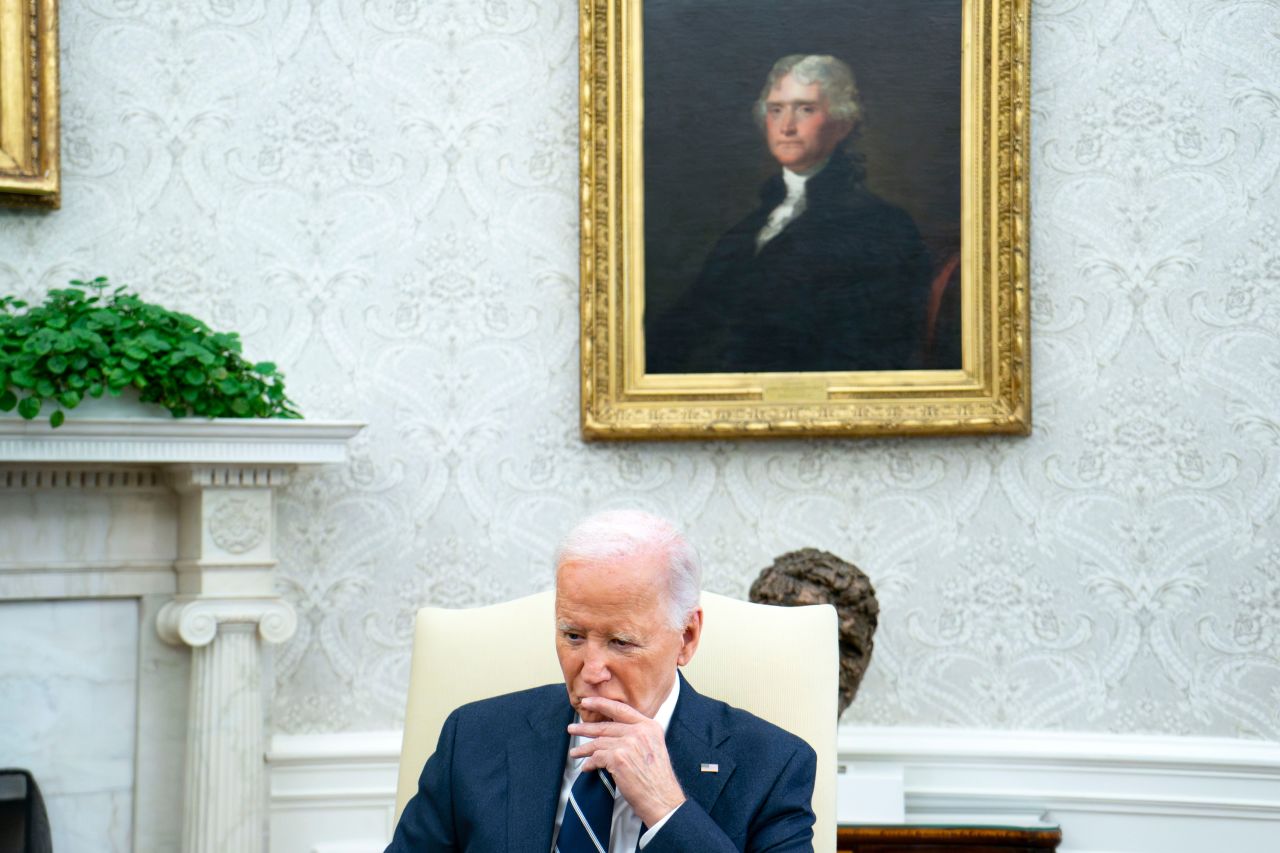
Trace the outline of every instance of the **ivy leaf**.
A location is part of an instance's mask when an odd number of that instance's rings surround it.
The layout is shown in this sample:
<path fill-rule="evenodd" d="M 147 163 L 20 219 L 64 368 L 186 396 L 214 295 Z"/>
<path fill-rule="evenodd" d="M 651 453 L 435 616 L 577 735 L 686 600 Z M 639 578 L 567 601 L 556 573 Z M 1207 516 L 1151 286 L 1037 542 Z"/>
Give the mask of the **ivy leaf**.
<path fill-rule="evenodd" d="M 103 276 L 89 281 L 75 280 L 68 287 L 51 289 L 42 304 L 32 307 L 12 296 L 0 296 L 0 402 L 28 417 L 37 416 L 46 399 L 54 403 L 50 423 L 60 423 L 86 396 L 117 395 L 130 384 L 139 389 L 142 402 L 159 404 L 177 415 L 299 417 L 289 401 L 275 362 L 248 362 L 241 354 L 242 343 L 237 333 L 215 331 L 199 319 L 148 302 L 124 286 L 111 286 Z"/>
<path fill-rule="evenodd" d="M 55 429 L 62 425 L 65 420 L 65 413 L 60 409 L 53 412 L 50 417 L 50 426 Z"/>
<path fill-rule="evenodd" d="M 117 314 L 110 310 L 104 309 L 100 309 L 89 314 L 89 328 L 103 328 L 114 329 L 120 325 L 121 319 Z"/>
<path fill-rule="evenodd" d="M 137 339 L 137 344 L 145 349 L 149 354 L 159 352 L 165 352 L 171 350 L 172 346 L 161 337 L 154 328 L 149 328 Z"/>
<path fill-rule="evenodd" d="M 17 398 L 13 391 L 6 390 L 0 394 L 0 411 L 8 412 L 13 410 L 17 404 Z"/>
<path fill-rule="evenodd" d="M 56 339 L 52 331 L 46 329 L 42 329 L 27 339 L 23 349 L 36 355 L 46 355 L 52 350 Z"/>

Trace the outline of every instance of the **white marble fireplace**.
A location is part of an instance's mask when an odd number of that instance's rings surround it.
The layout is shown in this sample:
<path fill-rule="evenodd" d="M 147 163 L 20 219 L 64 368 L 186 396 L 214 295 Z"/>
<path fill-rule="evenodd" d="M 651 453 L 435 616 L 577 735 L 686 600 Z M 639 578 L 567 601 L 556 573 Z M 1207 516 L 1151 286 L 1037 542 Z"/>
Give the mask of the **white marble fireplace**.
<path fill-rule="evenodd" d="M 298 466 L 340 463 L 359 424 L 292 421 L 70 420 L 54 431 L 45 423 L 0 419 L 0 765 L 30 768 L 43 790 L 58 853 L 266 851 L 263 645 L 289 639 L 297 621 L 292 609 L 275 594 L 273 576 L 273 496 Z"/>

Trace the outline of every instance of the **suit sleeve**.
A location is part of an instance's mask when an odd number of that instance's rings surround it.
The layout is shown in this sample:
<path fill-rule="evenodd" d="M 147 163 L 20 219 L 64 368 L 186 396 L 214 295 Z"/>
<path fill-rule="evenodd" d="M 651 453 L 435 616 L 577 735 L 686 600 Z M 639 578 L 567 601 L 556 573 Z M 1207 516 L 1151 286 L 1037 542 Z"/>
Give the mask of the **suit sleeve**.
<path fill-rule="evenodd" d="M 419 779 L 418 791 L 407 803 L 390 843 L 384 853 L 446 853 L 457 849 L 453 821 L 453 786 L 451 781 L 455 735 L 457 728 L 457 710 L 446 719 L 435 751 L 426 763 Z"/>
<path fill-rule="evenodd" d="M 793 752 L 750 824 L 744 849 L 748 853 L 812 853 L 814 816 L 811 806 L 816 770 L 816 754 L 806 743 Z M 729 853 L 740 850 L 700 805 L 690 799 L 681 805 L 646 846 L 644 853 L 692 853 L 706 851 Z"/>

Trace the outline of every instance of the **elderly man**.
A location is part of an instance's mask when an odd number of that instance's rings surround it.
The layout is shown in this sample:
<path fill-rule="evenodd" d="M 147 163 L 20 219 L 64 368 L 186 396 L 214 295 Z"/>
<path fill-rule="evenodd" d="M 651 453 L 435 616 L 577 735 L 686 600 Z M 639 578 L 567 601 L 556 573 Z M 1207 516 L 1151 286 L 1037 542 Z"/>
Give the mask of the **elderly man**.
<path fill-rule="evenodd" d="M 817 756 L 805 742 L 746 712 L 698 694 L 676 670 L 695 654 L 702 630 L 697 552 L 669 523 L 646 513 L 627 511 L 594 515 L 569 533 L 557 556 L 555 645 L 565 681 L 463 706 L 450 715 L 393 837 L 387 853 L 469 850 L 539 853 L 619 853 L 675 851 L 788 851 L 812 849 L 812 794 Z"/>
<path fill-rule="evenodd" d="M 782 169 L 761 190 L 761 206 L 727 232 L 712 249 L 695 284 L 663 315 L 646 322 L 646 370 L 651 373 L 684 373 L 892 370 L 919 368 L 931 277 L 931 260 L 911 218 L 867 189 L 861 156 L 848 148 L 863 114 L 850 67 L 829 55 L 796 55 L 781 58 L 771 70 L 754 111 L 770 152 Z"/>

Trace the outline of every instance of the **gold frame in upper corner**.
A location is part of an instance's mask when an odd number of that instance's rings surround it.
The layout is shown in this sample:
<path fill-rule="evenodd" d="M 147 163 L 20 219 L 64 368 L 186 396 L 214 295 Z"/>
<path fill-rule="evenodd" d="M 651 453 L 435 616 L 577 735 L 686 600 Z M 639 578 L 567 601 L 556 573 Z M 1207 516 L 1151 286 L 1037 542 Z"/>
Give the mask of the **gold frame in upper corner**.
<path fill-rule="evenodd" d="M 0 206 L 56 208 L 60 205 L 57 0 L 0 0 Z"/>
<path fill-rule="evenodd" d="M 587 439 L 669 439 L 771 436 L 865 436 L 992 433 L 1027 434 L 1030 430 L 1029 301 L 1028 276 L 1029 0 L 955 0 L 963 3 L 961 162 L 961 256 L 962 370 L 824 373 L 646 374 L 642 370 L 643 244 L 641 0 L 580 0 L 581 428 Z"/>

